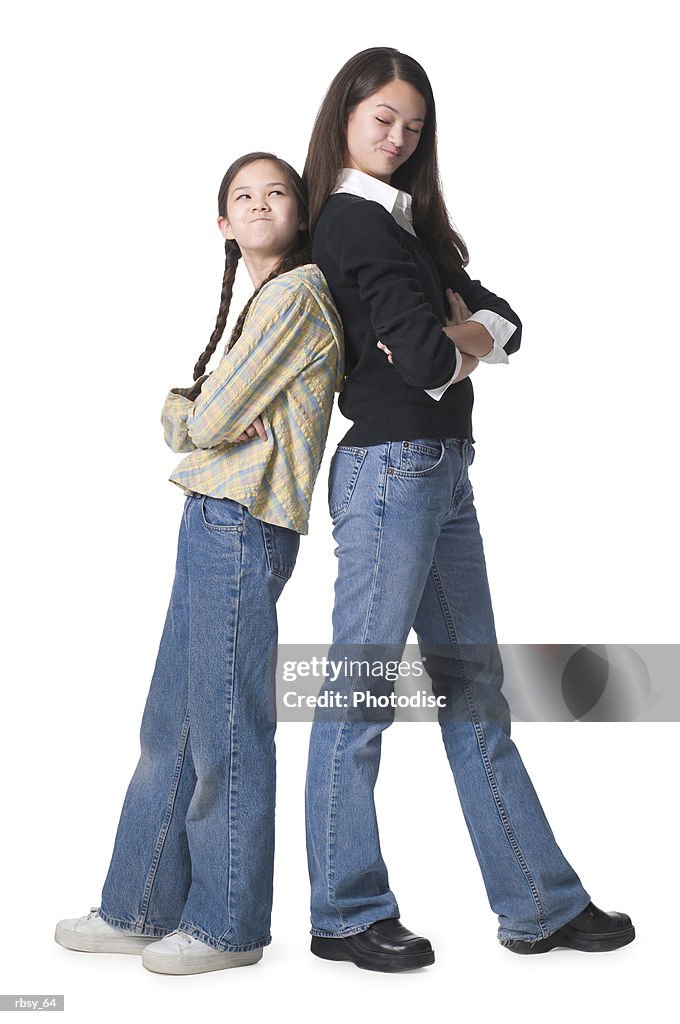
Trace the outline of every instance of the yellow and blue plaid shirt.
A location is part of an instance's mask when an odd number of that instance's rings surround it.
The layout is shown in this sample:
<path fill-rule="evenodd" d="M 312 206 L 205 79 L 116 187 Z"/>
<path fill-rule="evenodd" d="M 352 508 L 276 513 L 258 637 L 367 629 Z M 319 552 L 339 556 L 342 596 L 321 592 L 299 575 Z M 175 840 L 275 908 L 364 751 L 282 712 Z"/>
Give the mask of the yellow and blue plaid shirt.
<path fill-rule="evenodd" d="M 253 517 L 306 534 L 312 493 L 326 441 L 335 391 L 341 391 L 343 376 L 342 324 L 321 271 L 315 264 L 307 264 L 282 274 L 263 286 L 249 309 L 240 338 L 229 352 L 225 349 L 218 366 L 204 382 L 198 398 L 191 402 L 178 387 L 168 393 L 161 415 L 165 440 L 174 452 L 190 452 L 168 478 L 185 492 L 231 498 L 248 508 Z M 235 443 L 237 437 L 259 414 L 267 431 L 267 438 Z"/>

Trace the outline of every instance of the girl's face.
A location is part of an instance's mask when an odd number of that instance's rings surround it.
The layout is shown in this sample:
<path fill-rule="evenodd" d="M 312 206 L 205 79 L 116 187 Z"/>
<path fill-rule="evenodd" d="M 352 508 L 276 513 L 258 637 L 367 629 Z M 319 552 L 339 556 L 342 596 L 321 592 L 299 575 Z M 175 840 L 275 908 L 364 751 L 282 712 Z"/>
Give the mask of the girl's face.
<path fill-rule="evenodd" d="M 236 240 L 244 257 L 252 256 L 258 260 L 277 258 L 283 254 L 295 240 L 298 231 L 306 227 L 304 220 L 299 217 L 295 196 L 280 167 L 271 160 L 257 160 L 241 168 L 232 181 L 228 192 L 226 217 L 218 217 L 218 225 L 223 237 Z"/>
<path fill-rule="evenodd" d="M 389 184 L 391 176 L 413 153 L 418 143 L 426 114 L 426 101 L 412 85 L 400 80 L 394 80 L 381 88 L 358 104 L 350 114 L 347 120 L 345 166 L 360 170 Z"/>

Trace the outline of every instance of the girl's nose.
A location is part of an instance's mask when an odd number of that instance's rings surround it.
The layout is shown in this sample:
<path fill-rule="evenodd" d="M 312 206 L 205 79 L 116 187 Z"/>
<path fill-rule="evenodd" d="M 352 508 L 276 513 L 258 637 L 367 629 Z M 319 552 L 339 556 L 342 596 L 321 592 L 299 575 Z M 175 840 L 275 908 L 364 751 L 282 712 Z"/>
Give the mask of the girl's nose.
<path fill-rule="evenodd" d="M 388 136 L 388 142 L 392 145 L 399 149 L 403 147 L 404 143 L 404 130 L 393 126 Z"/>

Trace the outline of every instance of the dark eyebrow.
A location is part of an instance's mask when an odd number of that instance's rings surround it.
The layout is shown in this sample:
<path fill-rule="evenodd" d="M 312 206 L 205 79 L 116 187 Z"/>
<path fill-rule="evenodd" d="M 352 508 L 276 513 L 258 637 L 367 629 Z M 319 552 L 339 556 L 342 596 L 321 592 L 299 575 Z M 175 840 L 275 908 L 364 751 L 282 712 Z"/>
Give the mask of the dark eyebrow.
<path fill-rule="evenodd" d="M 287 187 L 285 183 L 281 182 L 270 182 L 272 183 L 267 183 L 264 187 L 268 188 L 276 185 L 280 186 Z M 253 186 L 247 185 L 241 186 L 236 186 L 233 191 L 237 191 L 241 189 L 252 189 Z"/>
<path fill-rule="evenodd" d="M 385 103 L 380 103 L 382 104 L 377 104 L 378 107 L 382 106 L 386 107 L 398 115 L 400 113 L 397 109 Z M 424 118 L 411 118 L 410 121 L 419 121 L 424 124 Z"/>

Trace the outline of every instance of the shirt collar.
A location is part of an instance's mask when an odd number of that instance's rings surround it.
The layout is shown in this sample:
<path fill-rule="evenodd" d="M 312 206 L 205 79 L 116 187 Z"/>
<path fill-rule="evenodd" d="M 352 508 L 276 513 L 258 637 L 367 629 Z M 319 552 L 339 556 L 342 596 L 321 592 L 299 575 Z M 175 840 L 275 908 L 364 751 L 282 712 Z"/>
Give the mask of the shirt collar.
<path fill-rule="evenodd" d="M 344 167 L 340 173 L 337 180 L 334 194 L 339 192 L 353 194 L 379 203 L 391 214 L 397 223 L 415 236 L 412 221 L 412 198 L 410 194 L 394 187 L 360 170 Z"/>

